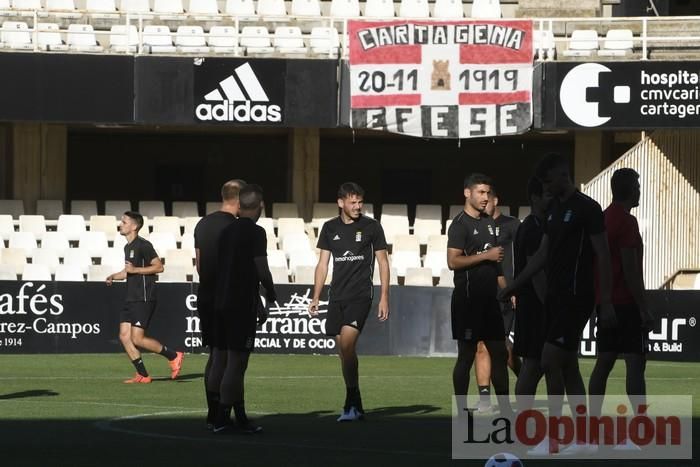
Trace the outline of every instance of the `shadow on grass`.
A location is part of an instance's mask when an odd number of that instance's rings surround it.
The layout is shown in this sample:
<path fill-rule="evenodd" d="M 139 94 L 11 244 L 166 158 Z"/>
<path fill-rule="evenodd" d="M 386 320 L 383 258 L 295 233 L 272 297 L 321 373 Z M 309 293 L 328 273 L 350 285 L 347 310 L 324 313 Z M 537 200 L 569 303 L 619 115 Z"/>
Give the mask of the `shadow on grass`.
<path fill-rule="evenodd" d="M 178 382 L 190 382 L 191 380 L 200 379 L 204 377 L 204 373 L 193 373 L 191 374 L 180 374 L 175 381 Z M 154 377 L 152 381 L 171 381 L 171 378 L 167 377 Z"/>
<path fill-rule="evenodd" d="M 26 398 L 35 397 L 58 396 L 59 393 L 51 390 L 45 389 L 39 389 L 37 390 L 29 390 L 6 394 L 0 394 L 0 400 L 4 400 Z"/>

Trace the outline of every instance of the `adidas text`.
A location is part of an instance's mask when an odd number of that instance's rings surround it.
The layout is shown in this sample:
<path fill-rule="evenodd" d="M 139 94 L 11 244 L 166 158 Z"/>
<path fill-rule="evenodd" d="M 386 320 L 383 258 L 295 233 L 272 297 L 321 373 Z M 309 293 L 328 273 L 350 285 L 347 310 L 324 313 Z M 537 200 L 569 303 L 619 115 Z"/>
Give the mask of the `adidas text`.
<path fill-rule="evenodd" d="M 197 118 L 202 121 L 211 121 L 260 122 L 281 122 L 281 109 L 279 105 L 271 105 L 259 104 L 251 105 L 251 101 L 246 101 L 238 103 L 225 100 L 223 102 L 213 105 L 204 103 L 197 106 L 196 111 Z"/>

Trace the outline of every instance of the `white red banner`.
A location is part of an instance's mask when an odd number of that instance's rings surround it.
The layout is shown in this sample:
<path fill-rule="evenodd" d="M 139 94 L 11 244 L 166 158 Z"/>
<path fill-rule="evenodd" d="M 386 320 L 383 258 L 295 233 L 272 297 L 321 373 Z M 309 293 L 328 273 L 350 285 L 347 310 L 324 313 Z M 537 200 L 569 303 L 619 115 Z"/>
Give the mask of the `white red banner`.
<path fill-rule="evenodd" d="M 349 20 L 349 32 L 351 100 L 351 127 L 368 128 L 428 138 L 469 138 L 524 133 L 532 124 L 532 85 L 533 61 L 532 21 L 527 20 L 468 20 L 453 22 L 400 21 L 381 21 L 373 22 Z"/>

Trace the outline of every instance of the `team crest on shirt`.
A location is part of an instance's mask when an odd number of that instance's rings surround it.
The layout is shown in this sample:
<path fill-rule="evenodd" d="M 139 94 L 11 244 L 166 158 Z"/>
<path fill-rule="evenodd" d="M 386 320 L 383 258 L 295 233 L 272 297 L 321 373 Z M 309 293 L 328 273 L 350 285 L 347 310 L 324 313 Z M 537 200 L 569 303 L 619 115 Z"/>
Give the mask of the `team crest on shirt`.
<path fill-rule="evenodd" d="M 135 255 L 135 251 L 134 250 L 130 250 L 129 254 L 129 258 L 132 259 L 133 259 Z"/>
<path fill-rule="evenodd" d="M 493 236 L 494 235 L 494 231 L 492 226 L 493 225 L 489 224 L 487 226 L 489 233 L 489 234 Z"/>
<path fill-rule="evenodd" d="M 496 226 L 495 231 L 495 235 L 498 236 L 500 235 L 500 227 L 498 226 Z"/>
<path fill-rule="evenodd" d="M 571 209 L 570 209 L 565 212 L 563 222 L 567 223 L 570 222 L 571 218 L 573 217 L 573 213 Z"/>
<path fill-rule="evenodd" d="M 362 235 L 361 231 L 357 231 L 355 237 L 355 241 L 357 242 L 361 242 L 362 240 Z"/>

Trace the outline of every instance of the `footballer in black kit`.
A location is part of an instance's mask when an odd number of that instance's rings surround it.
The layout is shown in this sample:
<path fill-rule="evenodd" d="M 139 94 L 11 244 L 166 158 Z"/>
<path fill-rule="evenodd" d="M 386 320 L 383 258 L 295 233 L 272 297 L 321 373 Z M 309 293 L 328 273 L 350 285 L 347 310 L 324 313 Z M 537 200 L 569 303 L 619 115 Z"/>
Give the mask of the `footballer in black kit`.
<path fill-rule="evenodd" d="M 374 290 L 372 280 L 376 251 L 388 249 L 382 227 L 376 220 L 361 215 L 356 221 L 346 225 L 339 217 L 327 221 L 322 227 L 317 244 L 319 249 L 332 252 L 333 272 L 329 294 L 329 306 L 326 324 L 326 335 L 331 336 L 338 336 L 342 326 L 350 326 L 362 331 L 371 307 Z"/>
<path fill-rule="evenodd" d="M 449 268 L 454 271 L 454 288 L 451 307 L 452 332 L 458 346 L 458 354 L 453 373 L 454 394 L 459 397 L 468 395 L 469 375 L 475 358 L 478 341 L 483 341 L 491 357 L 492 366 L 491 377 L 501 413 L 511 413 L 508 397 L 507 355 L 503 322 L 499 303 L 496 298 L 500 286 L 505 286 L 502 269 L 503 248 L 497 245 L 495 220 L 485 213 L 492 183 L 490 177 L 476 173 L 466 177 L 464 184 L 465 210 L 456 216 L 448 230 L 447 261 Z"/>
<path fill-rule="evenodd" d="M 348 422 L 364 419 L 364 413 L 359 385 L 358 361 L 356 351 L 356 344 L 371 309 L 373 297 L 373 285 L 372 281 L 375 259 L 379 265 L 381 293 L 376 317 L 382 322 L 389 318 L 389 267 L 386 241 L 382 227 L 377 221 L 362 215 L 364 192 L 359 185 L 348 181 L 340 186 L 337 200 L 341 215 L 324 223 L 317 244 L 320 254 L 315 273 L 313 298 L 309 306 L 309 314 L 314 316 L 318 315 L 320 298 L 328 272 L 328 261 L 333 260 L 333 269 L 326 320 L 326 334 L 336 338 L 346 390 L 346 399 L 338 422 Z"/>
<path fill-rule="evenodd" d="M 128 211 L 122 216 L 119 226 L 119 233 L 126 238 L 127 243 L 124 247 L 125 259 L 125 268 L 121 271 L 110 275 L 105 279 L 108 286 L 112 285 L 113 280 L 126 280 L 126 298 L 124 307 L 120 315 L 120 323 L 119 338 L 136 371 L 135 377 L 123 381 L 131 385 L 135 383 L 147 384 L 152 381 L 145 367 L 138 347 L 161 355 L 168 359 L 171 372 L 171 379 L 175 379 L 180 372 L 184 356 L 184 352 L 176 352 L 145 334 L 156 309 L 156 275 L 164 270 L 162 263 L 151 243 L 137 235 L 144 223 L 143 218 L 139 213 Z"/>

